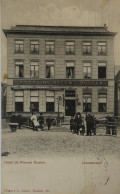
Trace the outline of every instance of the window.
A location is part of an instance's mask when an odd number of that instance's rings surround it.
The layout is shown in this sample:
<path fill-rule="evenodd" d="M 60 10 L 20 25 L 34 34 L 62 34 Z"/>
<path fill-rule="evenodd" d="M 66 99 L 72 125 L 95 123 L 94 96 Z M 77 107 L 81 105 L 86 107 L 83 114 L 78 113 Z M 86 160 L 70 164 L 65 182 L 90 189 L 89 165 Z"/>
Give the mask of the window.
<path fill-rule="evenodd" d="M 23 61 L 15 61 L 15 74 L 16 78 L 23 78 L 24 76 L 24 72 Z"/>
<path fill-rule="evenodd" d="M 15 40 L 15 53 L 23 53 L 24 51 L 24 41 L 22 40 Z"/>
<path fill-rule="evenodd" d="M 65 97 L 75 97 L 75 90 L 65 90 Z"/>
<path fill-rule="evenodd" d="M 66 54 L 71 55 L 75 53 L 75 46 L 73 41 L 69 41 L 71 42 L 66 42 Z"/>
<path fill-rule="evenodd" d="M 54 78 L 54 62 L 46 62 L 46 78 Z"/>
<path fill-rule="evenodd" d="M 46 112 L 54 112 L 54 91 L 46 91 Z"/>
<path fill-rule="evenodd" d="M 31 40 L 33 41 L 30 41 L 30 53 L 35 53 L 33 54 L 38 53 L 39 53 L 39 41 L 35 40 Z"/>
<path fill-rule="evenodd" d="M 91 112 L 91 103 L 92 99 L 91 101 L 92 97 L 91 94 L 83 94 L 83 112 Z"/>
<path fill-rule="evenodd" d="M 91 63 L 85 62 L 83 65 L 83 74 L 84 78 L 91 78 Z"/>
<path fill-rule="evenodd" d="M 30 71 L 30 77 L 33 78 L 38 78 L 39 74 L 39 67 L 38 69 L 39 65 L 38 67 L 38 61 L 33 61 L 31 62 Z"/>
<path fill-rule="evenodd" d="M 39 95 L 38 90 L 31 90 L 30 93 L 30 107 L 32 112 L 35 112 L 33 111 L 38 112 L 39 112 Z"/>
<path fill-rule="evenodd" d="M 98 97 L 98 111 L 101 112 L 106 112 L 106 108 L 107 96 L 106 94 L 99 94 Z"/>
<path fill-rule="evenodd" d="M 83 54 L 87 55 L 91 55 L 91 42 L 83 42 Z"/>
<path fill-rule="evenodd" d="M 66 78 L 74 78 L 74 62 L 67 62 L 66 65 Z"/>
<path fill-rule="evenodd" d="M 46 54 L 55 54 L 55 42 L 53 41 L 46 41 Z"/>
<path fill-rule="evenodd" d="M 15 112 L 23 112 L 23 91 L 21 90 L 17 90 L 19 91 L 15 91 Z"/>
<path fill-rule="evenodd" d="M 106 42 L 98 42 L 98 55 L 106 55 Z"/>
<path fill-rule="evenodd" d="M 106 63 L 101 62 L 101 63 L 98 64 L 98 78 L 106 78 Z"/>

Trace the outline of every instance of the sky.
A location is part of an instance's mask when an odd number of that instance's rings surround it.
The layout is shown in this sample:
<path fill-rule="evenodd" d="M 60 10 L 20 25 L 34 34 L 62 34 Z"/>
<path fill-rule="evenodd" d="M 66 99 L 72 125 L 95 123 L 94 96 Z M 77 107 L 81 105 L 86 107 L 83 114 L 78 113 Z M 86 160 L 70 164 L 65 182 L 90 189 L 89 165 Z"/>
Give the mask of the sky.
<path fill-rule="evenodd" d="M 105 23 L 107 26 L 109 31 L 118 32 L 115 38 L 114 44 L 115 62 L 115 66 L 116 64 L 120 70 L 120 0 L 1 0 L 1 43 L 2 41 L 1 48 L 1 62 L 2 70 L 1 77 L 3 78 L 7 71 L 7 40 L 3 32 L 3 29 L 9 29 L 13 26 L 18 25 L 43 25 L 76 26 L 103 26 Z"/>

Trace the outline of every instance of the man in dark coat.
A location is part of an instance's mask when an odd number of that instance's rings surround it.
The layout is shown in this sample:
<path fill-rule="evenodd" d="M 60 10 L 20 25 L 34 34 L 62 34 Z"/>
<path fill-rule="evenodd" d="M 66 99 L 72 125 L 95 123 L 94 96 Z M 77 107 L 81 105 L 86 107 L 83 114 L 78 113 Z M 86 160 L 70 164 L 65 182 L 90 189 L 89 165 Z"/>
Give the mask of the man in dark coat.
<path fill-rule="evenodd" d="M 21 128 L 22 120 L 22 115 L 19 114 L 17 117 L 18 125 L 19 130 Z"/>
<path fill-rule="evenodd" d="M 74 132 L 75 128 L 75 122 L 73 116 L 71 116 L 70 123 L 70 128 L 71 132 Z"/>
<path fill-rule="evenodd" d="M 44 118 L 42 115 L 42 114 L 41 112 L 39 118 L 38 116 L 38 121 L 40 125 L 40 129 L 43 130 Z"/>
<path fill-rule="evenodd" d="M 47 118 L 46 121 L 48 128 L 48 130 L 50 130 L 51 124 L 51 119 L 49 118 Z"/>
<path fill-rule="evenodd" d="M 94 121 L 91 114 L 88 114 L 86 118 L 87 126 L 87 136 L 89 136 L 90 135 L 91 137 L 91 133 L 94 128 Z"/>

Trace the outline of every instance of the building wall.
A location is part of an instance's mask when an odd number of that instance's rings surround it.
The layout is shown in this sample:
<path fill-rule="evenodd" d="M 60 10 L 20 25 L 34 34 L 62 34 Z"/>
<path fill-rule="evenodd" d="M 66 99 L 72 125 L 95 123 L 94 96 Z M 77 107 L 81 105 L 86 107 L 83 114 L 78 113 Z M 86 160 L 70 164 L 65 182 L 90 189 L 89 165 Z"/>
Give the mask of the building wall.
<path fill-rule="evenodd" d="M 11 86 L 13 85 L 13 80 L 15 77 L 15 59 L 24 59 L 24 78 L 30 78 L 30 60 L 39 60 L 39 78 L 46 78 L 46 74 L 45 65 L 47 60 L 55 60 L 55 79 L 66 79 L 66 61 L 69 60 L 75 61 L 75 79 L 83 79 L 83 61 L 91 61 L 92 65 L 92 79 L 98 79 L 98 62 L 107 62 L 107 75 L 106 80 L 108 80 L 108 87 L 106 87 L 107 91 L 107 112 L 114 114 L 114 42 L 113 37 L 107 36 L 68 36 L 48 35 L 50 36 L 44 35 L 28 35 L 22 34 L 24 35 L 8 35 L 7 39 L 8 67 L 8 76 L 7 99 L 7 112 L 15 112 L 14 101 L 14 90 L 11 90 Z M 92 87 L 92 112 L 98 114 L 98 87 Z M 55 55 L 45 55 L 45 40 L 55 40 Z M 46 112 L 46 99 L 45 90 L 39 90 L 39 112 Z M 75 41 L 75 55 L 65 55 L 65 40 L 71 40 Z M 82 42 L 87 40 L 88 41 L 92 41 L 92 56 L 84 56 L 82 53 Z M 107 56 L 98 56 L 97 51 L 97 41 L 107 41 Z M 15 54 L 15 46 L 14 39 L 20 39 L 24 40 L 24 54 Z M 24 90 L 24 112 L 30 112 L 30 90 Z M 76 107 L 76 111 L 83 112 L 83 87 L 77 86 L 77 91 L 78 97 L 81 104 Z M 30 40 L 39 40 L 39 54 L 30 54 Z M 64 89 L 59 91 L 55 91 L 55 112 L 59 111 L 58 110 L 57 101 L 56 97 L 64 94 Z M 60 112 L 65 112 L 64 101 L 63 104 L 60 104 Z M 100 113 L 101 116 L 104 113 Z M 65 87 L 61 86 L 62 88 Z"/>

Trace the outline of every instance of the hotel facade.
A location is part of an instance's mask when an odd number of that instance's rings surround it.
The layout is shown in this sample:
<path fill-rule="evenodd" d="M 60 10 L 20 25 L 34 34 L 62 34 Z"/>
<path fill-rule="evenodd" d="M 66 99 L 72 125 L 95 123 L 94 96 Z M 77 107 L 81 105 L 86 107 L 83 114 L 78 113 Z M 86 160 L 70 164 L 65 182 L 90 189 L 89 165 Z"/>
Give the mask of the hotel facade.
<path fill-rule="evenodd" d="M 109 32 L 106 26 L 102 27 L 81 27 L 59 26 L 39 26 L 17 25 L 11 29 L 3 30 L 7 39 L 7 72 L 8 76 L 7 85 L 7 98 L 6 113 L 8 118 L 12 115 L 21 113 L 25 116 L 30 116 L 32 111 L 43 113 L 44 116 L 58 116 L 58 107 L 61 116 L 68 117 L 80 111 L 84 117 L 86 111 L 94 114 L 98 117 L 104 117 L 108 113 L 114 115 L 114 38 L 117 33 Z M 59 101 L 59 108 L 58 106 L 58 100 Z"/>

